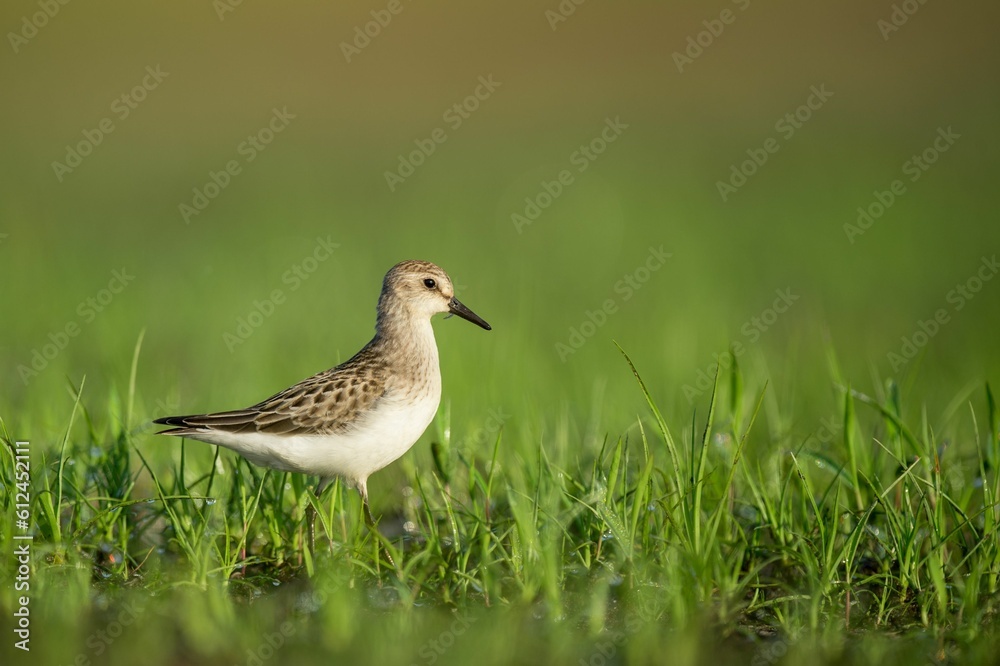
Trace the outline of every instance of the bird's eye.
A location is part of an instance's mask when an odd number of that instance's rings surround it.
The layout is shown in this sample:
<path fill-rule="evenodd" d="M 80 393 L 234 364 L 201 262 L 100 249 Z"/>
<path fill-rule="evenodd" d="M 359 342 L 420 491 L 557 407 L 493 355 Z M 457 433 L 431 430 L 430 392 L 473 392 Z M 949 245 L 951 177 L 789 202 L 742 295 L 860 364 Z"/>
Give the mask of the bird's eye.
<path fill-rule="evenodd" d="M 424 285 L 429 289 L 433 289 L 436 288 L 437 284 L 435 280 L 433 279 L 428 278 L 423 281 Z"/>

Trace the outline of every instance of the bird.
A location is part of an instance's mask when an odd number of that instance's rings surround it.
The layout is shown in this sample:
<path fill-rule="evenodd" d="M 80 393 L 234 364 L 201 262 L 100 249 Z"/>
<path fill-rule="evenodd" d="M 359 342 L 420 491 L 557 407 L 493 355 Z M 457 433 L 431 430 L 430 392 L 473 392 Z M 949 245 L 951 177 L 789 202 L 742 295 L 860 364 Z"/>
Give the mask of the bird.
<path fill-rule="evenodd" d="M 157 418 L 153 423 L 171 427 L 156 434 L 188 438 L 230 449 L 260 467 L 321 477 L 316 496 L 338 476 L 360 493 L 365 520 L 370 526 L 375 524 L 369 507 L 368 478 L 402 456 L 415 444 L 437 414 L 442 389 L 438 351 L 431 320 L 435 314 L 456 315 L 489 331 L 493 327 L 457 299 L 452 280 L 442 268 L 428 261 L 408 260 L 396 264 L 385 274 L 378 302 L 374 337 L 349 360 L 305 379 L 249 407 L 224 412 Z"/>

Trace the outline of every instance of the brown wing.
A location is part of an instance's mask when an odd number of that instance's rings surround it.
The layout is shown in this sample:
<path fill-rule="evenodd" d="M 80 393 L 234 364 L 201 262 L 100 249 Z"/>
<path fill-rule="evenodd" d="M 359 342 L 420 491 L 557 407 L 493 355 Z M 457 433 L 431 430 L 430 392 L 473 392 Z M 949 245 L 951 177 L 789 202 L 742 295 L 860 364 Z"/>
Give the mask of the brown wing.
<path fill-rule="evenodd" d="M 308 378 L 249 408 L 211 414 L 165 417 L 153 422 L 177 427 L 157 434 L 186 435 L 212 430 L 231 432 L 261 432 L 280 435 L 305 434 L 333 434 L 347 430 L 384 395 L 386 383 L 385 367 L 366 347 L 351 359 L 341 365 Z"/>

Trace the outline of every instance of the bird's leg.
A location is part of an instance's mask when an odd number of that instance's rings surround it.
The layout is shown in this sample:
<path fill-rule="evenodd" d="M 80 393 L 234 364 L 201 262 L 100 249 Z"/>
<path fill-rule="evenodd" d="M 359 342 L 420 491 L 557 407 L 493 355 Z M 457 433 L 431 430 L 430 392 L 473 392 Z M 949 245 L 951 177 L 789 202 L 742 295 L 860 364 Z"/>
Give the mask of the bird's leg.
<path fill-rule="evenodd" d="M 366 480 L 361 480 L 357 485 L 362 501 L 363 516 L 366 524 L 369 528 L 374 529 L 376 525 L 375 521 L 370 511 Z"/>
<path fill-rule="evenodd" d="M 376 540 L 376 560 L 378 560 L 378 548 L 383 539 L 377 528 L 376 522 L 370 511 L 367 489 L 366 479 L 358 482 L 357 486 L 362 499 L 362 505 L 365 523 L 371 531 Z M 395 563 L 387 547 L 385 547 L 385 554 L 388 561 L 395 568 Z"/>
<path fill-rule="evenodd" d="M 309 502 L 306 512 L 306 517 L 308 525 L 310 551 L 315 551 L 315 524 L 317 512 L 312 502 Z M 314 492 L 317 503 L 318 502 L 324 489 L 329 483 L 331 479 L 321 478 Z"/>
<path fill-rule="evenodd" d="M 310 551 L 314 551 L 315 533 L 315 528 L 316 510 L 310 501 L 306 509 L 305 515 L 307 523 L 309 545 Z"/>

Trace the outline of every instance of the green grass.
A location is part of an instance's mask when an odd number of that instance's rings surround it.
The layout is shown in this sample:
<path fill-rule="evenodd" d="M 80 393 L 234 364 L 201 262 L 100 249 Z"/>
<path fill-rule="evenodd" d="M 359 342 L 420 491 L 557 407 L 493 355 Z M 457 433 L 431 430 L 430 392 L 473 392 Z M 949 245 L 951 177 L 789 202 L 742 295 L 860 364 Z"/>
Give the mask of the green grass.
<path fill-rule="evenodd" d="M 803 440 L 761 431 L 771 388 L 748 393 L 741 367 L 723 373 L 687 417 L 663 414 L 627 354 L 619 367 L 637 380 L 630 398 L 639 417 L 625 433 L 608 432 L 594 449 L 583 448 L 564 423 L 534 442 L 492 425 L 485 447 L 458 443 L 447 409 L 434 426 L 432 465 L 418 470 L 408 464 L 398 502 L 382 501 L 384 536 L 376 536 L 362 524 L 357 494 L 337 484 L 317 500 L 309 478 L 260 470 L 232 455 L 192 441 L 175 446 L 152 437 L 136 391 L 143 356 L 138 344 L 124 389 L 99 399 L 82 384 L 69 387 L 58 446 L 33 449 L 31 510 L 35 536 L 31 578 L 32 660 L 40 653 L 46 663 L 71 663 L 77 656 L 128 664 L 138 650 L 150 664 L 265 661 L 275 651 L 281 662 L 328 663 L 332 655 L 376 663 L 509 663 L 525 656 L 557 663 L 647 663 L 668 655 L 679 664 L 719 659 L 768 664 L 806 658 L 830 663 L 917 660 L 921 663 L 965 663 L 996 651 L 1000 580 L 999 489 L 1000 413 L 988 385 L 953 403 L 941 432 L 932 427 L 927 408 L 903 405 L 892 381 L 874 396 L 842 386 L 836 406 L 837 433 Z M 3 453 L 3 509 L 13 515 L 13 448 Z M 304 514 L 310 502 L 321 512 L 316 550 L 309 550 Z M 13 613 L 16 597 L 8 583 L 2 596 L 4 615 Z M 11 543 L 13 523 L 0 525 L 4 543 Z"/>

